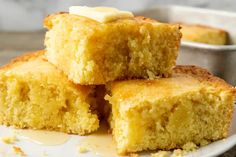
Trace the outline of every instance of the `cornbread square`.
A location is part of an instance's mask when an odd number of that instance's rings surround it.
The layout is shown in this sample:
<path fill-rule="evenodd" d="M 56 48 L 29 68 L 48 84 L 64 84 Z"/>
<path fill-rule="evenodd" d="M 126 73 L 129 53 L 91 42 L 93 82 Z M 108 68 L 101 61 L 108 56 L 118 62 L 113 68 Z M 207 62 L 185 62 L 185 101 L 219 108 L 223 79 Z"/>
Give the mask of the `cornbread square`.
<path fill-rule="evenodd" d="M 183 35 L 182 38 L 182 40 L 196 42 L 209 44 L 216 45 L 226 45 L 228 41 L 228 33 L 224 30 L 217 28 L 207 26 L 203 25 L 197 25 L 185 24 L 181 24 L 181 31 Z"/>
<path fill-rule="evenodd" d="M 159 149 L 168 150 L 176 148 L 181 148 L 187 143 L 191 142 L 197 145 L 207 141 L 214 141 L 226 137 L 229 129 L 233 112 L 233 105 L 236 93 L 235 89 L 222 80 L 212 75 L 205 70 L 194 66 L 177 66 L 174 70 L 173 78 L 162 78 L 154 80 L 133 80 L 112 82 L 107 88 L 110 94 L 105 97 L 111 105 L 111 111 L 109 121 L 113 136 L 117 146 L 118 153 L 121 154 L 136 152 L 144 150 L 150 150 Z"/>
<path fill-rule="evenodd" d="M 86 17 L 65 13 L 61 13 L 59 14 L 54 14 L 47 17 L 44 22 L 45 27 L 50 30 L 46 33 L 45 42 L 47 52 L 46 56 L 48 60 L 68 75 L 69 79 L 76 83 L 83 84 L 104 84 L 109 81 L 127 78 L 153 78 L 157 76 L 170 76 L 175 65 L 180 43 L 181 34 L 179 29 L 179 25 L 175 25 L 160 23 L 153 20 L 142 17 L 138 17 L 125 19 L 119 19 L 115 21 L 105 23 L 101 23 Z"/>
<path fill-rule="evenodd" d="M 68 80 L 66 76 L 43 58 L 44 51 L 38 51 L 40 52 L 31 53 L 17 58 L 7 65 L 0 69 L 0 123 L 9 126 L 13 126 L 20 128 L 40 129 L 53 130 L 82 135 L 96 130 L 99 126 L 99 120 L 96 111 L 97 106 L 95 97 L 94 96 L 94 87 L 90 86 L 83 86 L 75 84 Z"/>

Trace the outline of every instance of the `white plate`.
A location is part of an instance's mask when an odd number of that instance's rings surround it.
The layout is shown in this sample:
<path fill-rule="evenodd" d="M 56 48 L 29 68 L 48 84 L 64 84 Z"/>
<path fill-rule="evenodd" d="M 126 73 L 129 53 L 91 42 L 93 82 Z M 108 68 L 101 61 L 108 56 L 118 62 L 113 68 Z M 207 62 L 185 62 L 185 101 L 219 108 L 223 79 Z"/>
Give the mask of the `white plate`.
<path fill-rule="evenodd" d="M 12 148 L 13 146 L 17 146 L 21 148 L 26 153 L 28 157 L 44 157 L 42 156 L 51 157 L 79 157 L 77 156 L 86 157 L 92 157 L 97 156 L 91 151 L 86 153 L 80 154 L 79 154 L 78 150 L 78 146 L 83 139 L 87 138 L 89 137 L 84 137 L 76 135 L 70 135 L 70 139 L 65 143 L 61 145 L 51 146 L 47 146 L 38 144 L 22 139 L 21 139 L 13 144 L 6 144 L 2 142 L 0 142 L 0 157 L 12 157 L 17 156 L 13 153 Z M 189 153 L 185 156 L 188 157 L 210 157 L 219 155 L 223 153 L 231 148 L 235 145 L 236 145 L 236 113 L 234 113 L 234 115 L 232 125 L 230 131 L 229 137 L 225 139 L 214 142 L 206 146 L 201 148 L 194 152 Z M 5 136 L 12 135 L 13 131 L 13 129 L 4 127 L 5 126 L 0 126 L 0 137 Z M 102 144 L 101 143 L 100 147 L 105 147 L 105 149 L 113 149 L 111 148 L 107 148 L 110 147 Z"/>

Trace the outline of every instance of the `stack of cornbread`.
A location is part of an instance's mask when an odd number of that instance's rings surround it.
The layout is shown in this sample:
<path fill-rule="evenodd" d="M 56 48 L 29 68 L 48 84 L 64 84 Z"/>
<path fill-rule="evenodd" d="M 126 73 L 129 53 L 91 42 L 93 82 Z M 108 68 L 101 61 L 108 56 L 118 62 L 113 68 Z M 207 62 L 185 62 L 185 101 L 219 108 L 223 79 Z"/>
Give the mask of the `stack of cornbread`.
<path fill-rule="evenodd" d="M 187 66 L 175 65 L 180 44 L 181 36 L 179 25 L 160 23 L 154 20 L 143 17 L 136 17 L 130 12 L 117 10 L 113 8 L 99 7 L 92 8 L 72 6 L 69 13 L 60 13 L 47 16 L 44 22 L 45 27 L 49 30 L 46 34 L 45 39 L 46 50 L 30 53 L 15 59 L 0 69 L 0 124 L 22 128 L 55 130 L 82 135 L 91 133 L 99 128 L 99 122 L 102 117 L 108 119 L 113 137 L 117 145 L 118 154 L 123 154 L 147 150 L 163 149 L 168 150 L 181 147 L 188 142 L 192 142 L 198 145 L 227 137 L 230 126 L 234 107 L 233 105 L 236 93 L 235 88 L 201 68 L 193 66 Z"/>

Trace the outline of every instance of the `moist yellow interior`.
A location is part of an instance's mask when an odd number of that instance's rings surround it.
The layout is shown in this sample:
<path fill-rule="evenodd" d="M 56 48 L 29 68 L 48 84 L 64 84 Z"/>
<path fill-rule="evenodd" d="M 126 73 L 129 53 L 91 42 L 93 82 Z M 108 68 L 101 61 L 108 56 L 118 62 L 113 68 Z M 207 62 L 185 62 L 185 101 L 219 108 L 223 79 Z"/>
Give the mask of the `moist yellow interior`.
<path fill-rule="evenodd" d="M 117 146 L 118 153 L 123 154 L 129 152 L 135 152 L 143 150 L 168 149 L 181 148 L 185 143 L 192 142 L 198 145 L 204 143 L 207 141 L 212 141 L 226 137 L 228 132 L 233 110 L 233 103 L 234 97 L 226 91 L 222 91 L 206 83 L 201 82 L 191 76 L 185 75 L 178 75 L 171 78 L 164 78 L 156 80 L 146 80 L 123 81 L 111 83 L 110 88 L 111 94 L 106 96 L 106 99 L 111 103 L 111 111 L 109 120 Z"/>
<path fill-rule="evenodd" d="M 143 22 L 133 19 L 123 19 L 108 23 L 100 23 L 87 18 L 74 15 L 64 14 L 60 15 L 55 15 L 46 26 L 49 30 L 46 34 L 45 43 L 47 51 L 46 55 L 48 60 L 64 71 L 68 75 L 70 79 L 77 83 L 84 84 L 102 84 L 116 79 L 137 77 L 148 78 L 153 78 L 158 75 L 170 76 L 177 57 L 180 39 L 181 35 L 178 26 L 159 23 L 153 23 Z"/>
<path fill-rule="evenodd" d="M 20 128 L 42 129 L 64 131 L 62 132 L 73 133 L 82 135 L 96 130 L 99 126 L 99 122 L 98 117 L 95 111 L 97 105 L 93 95 L 93 87 L 85 87 L 71 83 L 67 79 L 63 74 L 49 63 L 39 58 L 34 60 L 26 62 L 14 67 L 7 71 L 1 70 L 0 73 L 0 105 L 1 103 L 0 112 L 0 123 L 7 125 L 13 125 Z"/>

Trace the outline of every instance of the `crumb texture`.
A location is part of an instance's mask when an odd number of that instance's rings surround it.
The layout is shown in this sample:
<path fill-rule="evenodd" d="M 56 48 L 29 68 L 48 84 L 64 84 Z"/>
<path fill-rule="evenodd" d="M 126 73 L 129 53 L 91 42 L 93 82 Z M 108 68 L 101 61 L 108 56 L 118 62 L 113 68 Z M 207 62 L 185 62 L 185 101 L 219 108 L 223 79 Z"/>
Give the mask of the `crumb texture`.
<path fill-rule="evenodd" d="M 46 18 L 44 24 L 49 30 L 46 34 L 45 43 L 47 51 L 46 56 L 48 60 L 66 73 L 70 79 L 77 83 L 84 84 L 104 84 L 107 82 L 119 79 L 130 78 L 153 78 L 157 76 L 170 76 L 175 65 L 179 47 L 181 35 L 178 25 L 174 25 L 159 23 L 153 20 L 138 17 L 129 19 L 122 19 L 107 23 L 100 23 L 91 19 L 79 16 L 64 13 L 65 14 L 55 14 Z"/>
<path fill-rule="evenodd" d="M 12 61 L 11 63 L 0 69 L 0 123 L 6 125 L 12 125 L 19 128 L 41 129 L 62 131 L 68 133 L 73 133 L 82 135 L 96 130 L 99 126 L 99 121 L 95 110 L 97 106 L 94 96 L 94 87 L 77 85 L 69 81 L 66 76 L 43 58 L 44 50 L 20 57 Z"/>
<path fill-rule="evenodd" d="M 235 97 L 235 89 L 220 79 L 213 76 L 205 70 L 194 66 L 179 66 L 174 69 L 174 75 L 170 78 L 162 78 L 154 80 L 139 80 L 119 81 L 113 82 L 107 87 L 110 91 L 106 98 L 111 103 L 111 111 L 109 120 L 113 135 L 116 142 L 118 153 L 122 154 L 147 150 L 163 149 L 168 150 L 179 148 L 189 150 L 193 149 L 197 145 L 203 145 L 210 141 L 221 139 L 227 136 L 233 112 L 233 105 Z"/>

